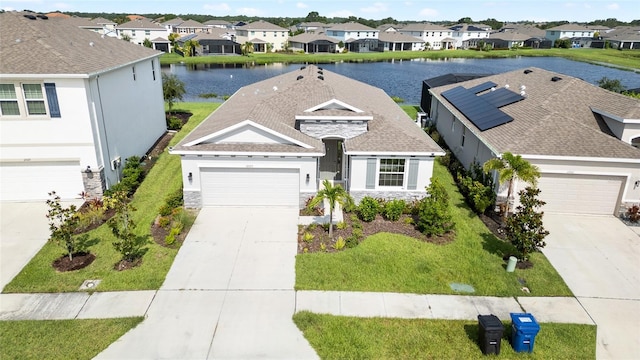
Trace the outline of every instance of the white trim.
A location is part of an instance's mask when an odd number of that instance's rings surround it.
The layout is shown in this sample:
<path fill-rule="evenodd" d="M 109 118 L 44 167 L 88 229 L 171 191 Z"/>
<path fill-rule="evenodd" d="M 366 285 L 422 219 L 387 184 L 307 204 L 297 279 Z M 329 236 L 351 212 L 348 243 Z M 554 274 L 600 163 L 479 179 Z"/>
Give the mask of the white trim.
<path fill-rule="evenodd" d="M 567 161 L 573 161 L 596 162 L 600 162 L 623 163 L 640 163 L 640 159 L 622 158 L 610 158 L 588 157 L 564 156 L 540 155 L 535 155 L 521 154 L 521 157 L 525 159 L 550 160 Z M 498 157 L 502 157 L 502 153 L 500 153 Z"/>
<path fill-rule="evenodd" d="M 287 141 L 304 148 L 309 149 L 314 148 L 309 145 L 297 140 L 282 134 L 272 129 L 271 129 L 247 119 L 243 121 L 229 127 L 223 129 L 214 133 L 208 135 L 197 139 L 183 145 L 185 147 L 197 145 L 205 141 L 221 136 L 230 132 L 241 128 L 245 126 L 251 126 Z"/>
<path fill-rule="evenodd" d="M 336 104 L 341 106 L 349 110 L 353 111 L 357 113 L 363 113 L 364 111 L 334 98 L 334 99 L 325 102 L 321 104 L 315 106 L 306 110 L 303 111 L 306 112 L 313 112 L 317 110 L 321 109 L 327 106 L 327 105 Z"/>
<path fill-rule="evenodd" d="M 403 157 L 407 156 L 426 157 L 444 156 L 446 154 L 443 152 L 390 152 L 358 151 L 345 151 L 344 154 L 354 156 L 358 155 L 371 156 L 394 156 Z"/>
<path fill-rule="evenodd" d="M 616 121 L 627 124 L 640 124 L 640 119 L 626 119 L 610 113 L 596 108 L 595 107 L 591 107 L 592 111 Z"/>
<path fill-rule="evenodd" d="M 274 169 L 301 170 L 300 164 L 281 164 L 283 163 L 275 164 L 262 164 L 262 163 L 257 166 L 253 164 L 214 164 L 208 163 L 206 164 L 197 164 L 198 170 L 207 169 L 252 169 L 259 170 L 261 169 L 270 170 Z"/>
<path fill-rule="evenodd" d="M 362 121 L 368 121 L 373 120 L 373 116 L 324 116 L 300 115 L 296 115 L 295 118 L 297 120 L 312 120 L 310 121 L 320 120 L 353 121 L 359 120 Z"/>
<path fill-rule="evenodd" d="M 216 156 L 235 156 L 239 157 L 248 156 L 257 156 L 280 157 L 320 157 L 326 155 L 323 153 L 307 153 L 267 152 L 248 152 L 226 151 L 209 151 L 201 150 L 203 151 L 177 150 L 168 149 L 170 154 L 181 155 L 193 155 Z"/>

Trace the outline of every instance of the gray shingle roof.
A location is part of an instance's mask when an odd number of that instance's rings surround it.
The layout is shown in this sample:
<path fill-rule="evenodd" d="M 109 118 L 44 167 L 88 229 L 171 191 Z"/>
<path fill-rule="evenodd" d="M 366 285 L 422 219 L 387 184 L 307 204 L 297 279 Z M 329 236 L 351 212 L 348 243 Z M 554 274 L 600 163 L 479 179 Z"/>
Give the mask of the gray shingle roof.
<path fill-rule="evenodd" d="M 141 18 L 124 23 L 116 26 L 116 28 L 121 30 L 126 29 L 138 29 L 163 30 L 166 28 L 159 24 L 153 22 L 145 18 Z"/>
<path fill-rule="evenodd" d="M 550 31 L 593 31 L 588 28 L 582 25 L 576 24 L 564 24 L 551 28 L 545 30 Z"/>
<path fill-rule="evenodd" d="M 323 41 L 332 43 L 336 44 L 339 43 L 339 40 L 325 35 L 324 33 L 317 34 L 313 33 L 303 33 L 295 36 L 289 37 L 289 42 L 304 43 L 308 44 L 316 41 Z"/>
<path fill-rule="evenodd" d="M 224 151 L 247 152 L 284 152 L 315 153 L 324 152 L 322 141 L 305 134 L 296 129 L 296 116 L 339 114 L 350 116 L 372 116 L 372 120 L 368 121 L 368 132 L 344 141 L 346 152 L 367 152 L 439 153 L 443 150 L 416 125 L 396 103 L 382 90 L 323 69 L 324 81 L 318 78 L 319 67 L 311 65 L 303 69 L 297 70 L 243 87 L 238 91 L 175 147 L 175 151 Z M 250 120 L 313 147 L 309 149 L 294 145 L 232 144 L 202 144 L 187 147 L 183 146 L 246 120 Z M 362 114 L 343 110 L 332 110 L 311 114 L 303 111 L 335 99 L 365 111 Z M 304 77 L 298 80 L 299 75 Z"/>
<path fill-rule="evenodd" d="M 640 119 L 640 100 L 608 91 L 576 78 L 532 67 L 527 75 L 522 69 L 451 85 L 437 87 L 430 90 L 438 100 L 446 106 L 453 114 L 486 143 L 501 153 L 509 151 L 513 153 L 534 155 L 640 159 L 640 150 L 612 136 L 606 127 L 591 109 L 597 109 L 627 119 Z M 521 85 L 525 85 L 526 99 L 500 108 L 500 110 L 514 118 L 514 121 L 481 132 L 461 113 L 442 96 L 442 92 L 457 86 L 468 88 L 491 80 L 500 87 L 508 85 L 517 91 Z M 563 79 L 556 82 L 551 81 L 552 77 L 559 77 Z"/>
<path fill-rule="evenodd" d="M 207 26 L 197 21 L 191 19 L 183 22 L 178 25 L 174 26 L 177 28 L 206 28 Z"/>
<path fill-rule="evenodd" d="M 341 31 L 380 31 L 377 29 L 375 29 L 359 23 L 355 22 L 346 22 L 348 23 L 336 24 L 328 30 Z"/>
<path fill-rule="evenodd" d="M 393 33 L 381 32 L 378 37 L 380 41 L 387 42 L 393 42 L 416 43 L 422 43 L 423 41 L 422 39 L 408 35 L 400 33 Z"/>
<path fill-rule="evenodd" d="M 99 34 L 78 27 L 66 19 L 31 20 L 24 17 L 25 13 L 5 12 L 0 15 L 0 74 L 88 74 L 97 73 L 155 56 L 161 56 L 161 52 L 115 38 L 103 37 Z"/>
<path fill-rule="evenodd" d="M 448 32 L 452 30 L 439 25 L 427 23 L 411 23 L 401 28 L 399 31 L 444 31 Z"/>
<path fill-rule="evenodd" d="M 287 29 L 281 27 L 271 23 L 261 20 L 260 20 L 245 25 L 238 28 L 238 29 L 245 30 L 267 30 L 274 31 L 272 30 L 281 31 L 287 31 Z"/>

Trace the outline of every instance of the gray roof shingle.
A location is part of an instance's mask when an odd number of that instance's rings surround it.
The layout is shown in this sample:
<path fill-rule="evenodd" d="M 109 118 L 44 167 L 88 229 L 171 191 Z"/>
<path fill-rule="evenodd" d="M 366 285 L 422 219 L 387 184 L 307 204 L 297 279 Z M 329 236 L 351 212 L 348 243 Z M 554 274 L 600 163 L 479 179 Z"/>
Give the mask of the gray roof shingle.
<path fill-rule="evenodd" d="M 429 91 L 483 141 L 501 153 L 508 152 L 533 155 L 640 159 L 640 150 L 614 137 L 593 110 L 613 114 L 625 119 L 640 119 L 640 100 L 635 99 L 603 89 L 577 78 L 531 67 L 532 72 L 525 74 L 522 69 L 455 84 L 433 88 Z M 500 110 L 514 118 L 513 121 L 482 132 L 440 94 L 445 91 L 457 86 L 468 88 L 491 80 L 501 88 L 508 84 L 513 90 L 525 85 L 526 99 L 500 108 Z M 561 77 L 560 81 L 550 81 L 554 77 Z"/>
<path fill-rule="evenodd" d="M 78 27 L 66 19 L 30 20 L 22 15 L 27 13 L 5 12 L 0 15 L 0 74 L 90 74 L 110 70 L 127 64 L 156 56 L 161 56 L 161 52 L 115 38 L 103 37 L 99 34 Z"/>
<path fill-rule="evenodd" d="M 321 140 L 309 136 L 296 129 L 296 116 L 322 115 L 373 116 L 368 122 L 368 132 L 344 141 L 346 152 L 374 153 L 378 152 L 393 153 L 441 153 L 442 149 L 413 122 L 407 115 L 383 90 L 323 69 L 324 81 L 318 78 L 319 67 L 310 65 L 303 69 L 294 71 L 246 86 L 239 90 L 175 147 L 175 151 L 216 151 L 324 153 L 324 148 Z M 250 120 L 310 146 L 309 149 L 294 145 L 229 144 L 201 144 L 190 146 L 185 145 L 246 120 Z M 361 113 L 341 110 L 323 110 L 317 113 L 311 114 L 303 111 L 335 99 L 365 111 Z M 298 80 L 299 75 L 304 77 Z"/>

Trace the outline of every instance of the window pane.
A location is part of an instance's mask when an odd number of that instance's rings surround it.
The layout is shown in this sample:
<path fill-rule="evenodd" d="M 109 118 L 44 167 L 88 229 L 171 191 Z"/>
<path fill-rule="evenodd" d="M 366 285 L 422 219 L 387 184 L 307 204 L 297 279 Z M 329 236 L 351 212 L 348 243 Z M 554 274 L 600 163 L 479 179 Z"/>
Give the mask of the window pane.
<path fill-rule="evenodd" d="M 0 101 L 0 110 L 2 115 L 20 115 L 18 103 L 17 101 Z"/>
<path fill-rule="evenodd" d="M 40 84 L 23 84 L 24 93 L 26 99 L 43 99 L 42 89 Z"/>
<path fill-rule="evenodd" d="M 29 115 L 46 115 L 46 108 L 44 102 L 45 101 L 28 101 L 27 103 L 27 107 Z"/>
<path fill-rule="evenodd" d="M 380 159 L 380 171 L 378 185 L 381 186 L 394 186 L 398 187 L 403 186 L 404 175 L 405 167 L 405 159 Z"/>
<path fill-rule="evenodd" d="M 12 84 L 0 84 L 0 99 L 17 99 L 14 85 Z"/>

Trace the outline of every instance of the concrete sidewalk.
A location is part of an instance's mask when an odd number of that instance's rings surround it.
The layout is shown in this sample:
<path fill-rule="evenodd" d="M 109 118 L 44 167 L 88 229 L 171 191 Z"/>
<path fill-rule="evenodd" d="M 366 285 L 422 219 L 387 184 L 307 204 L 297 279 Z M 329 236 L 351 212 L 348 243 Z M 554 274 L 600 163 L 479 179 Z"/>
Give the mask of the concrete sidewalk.
<path fill-rule="evenodd" d="M 533 314 L 539 322 L 594 324 L 593 320 L 576 299 L 572 297 L 495 297 L 448 295 L 426 295 L 395 293 L 354 292 L 332 291 L 298 291 L 296 299 L 296 312 L 305 311 L 316 313 L 358 317 L 378 317 L 439 319 L 450 320 L 477 320 L 477 316 L 493 314 L 503 320 L 510 320 L 510 313 L 528 312 Z"/>

